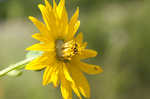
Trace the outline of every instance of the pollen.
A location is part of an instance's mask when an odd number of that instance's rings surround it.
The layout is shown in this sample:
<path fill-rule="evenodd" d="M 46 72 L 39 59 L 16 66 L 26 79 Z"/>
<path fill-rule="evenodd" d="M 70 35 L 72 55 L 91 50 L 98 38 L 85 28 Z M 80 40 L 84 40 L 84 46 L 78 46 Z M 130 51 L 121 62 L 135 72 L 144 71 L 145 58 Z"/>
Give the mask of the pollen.
<path fill-rule="evenodd" d="M 67 60 L 71 60 L 73 56 L 78 55 L 80 54 L 81 50 L 79 43 L 74 40 L 70 40 L 72 41 L 69 41 L 63 44 L 62 47 L 62 54 L 63 58 Z"/>
<path fill-rule="evenodd" d="M 81 50 L 80 44 L 74 40 L 68 41 L 69 42 L 65 42 L 62 40 L 56 40 L 56 56 L 58 59 L 59 60 L 66 61 L 70 61 L 71 60 L 73 56 L 78 55 L 80 54 Z"/>

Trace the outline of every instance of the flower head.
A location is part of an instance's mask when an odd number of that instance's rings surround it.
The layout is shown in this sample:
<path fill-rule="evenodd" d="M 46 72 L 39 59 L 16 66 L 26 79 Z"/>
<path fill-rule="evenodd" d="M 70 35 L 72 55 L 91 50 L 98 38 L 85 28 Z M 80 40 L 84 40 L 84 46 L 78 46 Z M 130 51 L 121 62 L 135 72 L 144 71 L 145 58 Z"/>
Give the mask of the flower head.
<path fill-rule="evenodd" d="M 103 71 L 102 70 L 99 66 L 98 66 L 85 63 L 80 60 L 82 60 L 87 58 L 94 57 L 98 54 L 97 53 L 96 51 L 90 49 L 86 49 L 87 43 L 83 41 L 83 35 L 84 34 L 80 33 L 75 37 L 75 35 L 80 25 L 80 21 L 78 20 L 79 12 L 79 7 L 69 21 L 67 13 L 65 6 L 65 0 L 60 0 L 59 4 L 57 5 L 55 1 L 56 0 L 53 0 L 53 6 L 51 6 L 49 2 L 45 0 L 45 5 L 39 4 L 38 6 L 41 12 L 43 17 L 44 23 L 41 22 L 34 17 L 30 16 L 29 18 L 35 25 L 39 30 L 41 32 L 33 34 L 32 37 L 40 41 L 40 43 L 33 45 L 26 50 L 30 50 L 41 51 L 43 52 L 43 54 L 26 65 L 26 69 L 29 70 L 38 70 L 45 69 L 43 77 L 43 85 L 46 85 L 52 82 L 56 88 L 59 84 L 60 85 L 63 98 L 66 99 L 72 99 L 72 89 L 76 94 L 80 99 L 81 99 L 81 97 L 80 93 L 85 97 L 89 98 L 90 96 L 90 88 L 87 80 L 84 76 L 82 72 L 84 72 L 88 74 L 97 74 Z"/>

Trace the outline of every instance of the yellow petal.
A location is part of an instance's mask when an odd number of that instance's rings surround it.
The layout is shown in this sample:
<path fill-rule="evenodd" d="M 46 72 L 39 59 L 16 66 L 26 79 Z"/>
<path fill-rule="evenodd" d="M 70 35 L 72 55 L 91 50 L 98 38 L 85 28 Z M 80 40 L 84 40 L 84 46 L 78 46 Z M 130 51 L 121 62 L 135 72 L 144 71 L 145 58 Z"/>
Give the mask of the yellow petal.
<path fill-rule="evenodd" d="M 72 78 L 69 73 L 67 66 L 66 67 L 65 63 L 63 63 L 63 70 L 65 78 L 70 81 L 73 81 Z"/>
<path fill-rule="evenodd" d="M 36 65 L 26 65 L 25 69 L 28 70 L 40 70 L 46 67 L 46 65 L 43 65 L 40 64 Z"/>
<path fill-rule="evenodd" d="M 36 58 L 30 62 L 26 65 L 25 69 L 30 70 L 38 70 L 42 69 L 50 64 L 53 64 L 51 63 L 55 62 L 55 53 L 54 55 L 52 51 L 52 53 L 48 52 L 45 52 L 42 54 L 43 55 Z M 50 56 L 49 57 L 49 55 L 50 55 Z"/>
<path fill-rule="evenodd" d="M 83 59 L 90 58 L 91 57 L 95 57 L 97 54 L 97 52 L 93 50 L 89 49 L 84 49 L 81 53 L 80 58 Z"/>
<path fill-rule="evenodd" d="M 100 66 L 88 64 L 83 62 L 80 62 L 78 65 L 79 67 L 82 71 L 87 73 L 88 74 L 97 74 L 103 72 L 102 68 Z"/>
<path fill-rule="evenodd" d="M 84 33 L 80 32 L 75 39 L 75 40 L 81 44 L 82 44 L 83 40 L 83 34 Z"/>
<path fill-rule="evenodd" d="M 65 25 L 69 24 L 68 23 L 68 14 L 65 7 L 64 7 L 62 12 L 61 19 L 61 20 L 64 24 Z"/>
<path fill-rule="evenodd" d="M 70 25 L 69 29 L 69 33 L 68 36 L 69 34 L 68 39 L 72 39 L 78 30 L 80 26 L 80 21 L 77 21 L 75 24 L 71 25 Z"/>
<path fill-rule="evenodd" d="M 59 75 L 60 71 L 59 67 L 60 69 L 60 65 L 56 63 L 52 72 L 50 81 L 47 83 L 53 82 L 54 87 L 57 87 L 59 84 L 59 78 L 60 80 Z"/>
<path fill-rule="evenodd" d="M 74 26 L 72 36 L 76 35 L 75 34 L 78 30 L 80 26 L 80 21 L 77 21 Z"/>
<path fill-rule="evenodd" d="M 46 85 L 52 82 L 53 82 L 54 86 L 57 87 L 59 83 L 60 77 L 59 79 L 59 74 L 61 65 L 58 64 L 55 58 L 55 54 L 54 56 L 52 52 L 51 56 L 48 55 L 48 59 L 50 60 L 47 60 L 48 65 L 44 72 L 43 79 L 43 85 Z"/>
<path fill-rule="evenodd" d="M 67 12 L 65 8 L 65 0 L 61 0 L 58 5 L 56 9 L 54 7 L 53 13 L 48 16 L 50 16 L 54 15 L 55 17 L 55 21 L 52 20 L 52 18 L 50 19 L 54 22 L 53 23 L 51 27 L 53 26 L 53 28 L 52 28 L 55 33 L 56 39 L 57 37 L 61 38 L 65 38 L 67 33 L 68 33 L 68 16 Z"/>
<path fill-rule="evenodd" d="M 38 6 L 42 14 L 43 18 L 44 21 L 48 29 L 48 30 L 52 30 L 53 27 L 52 24 L 55 25 L 56 20 L 54 16 L 54 13 L 53 12 L 48 10 L 44 5 L 40 4 Z"/>
<path fill-rule="evenodd" d="M 82 98 L 79 91 L 77 85 L 76 87 L 75 82 L 72 82 L 71 86 L 76 95 L 80 98 L 78 99 L 82 99 Z"/>
<path fill-rule="evenodd" d="M 83 72 L 79 72 L 81 71 L 73 64 L 72 64 L 68 67 L 70 71 L 72 77 L 75 82 L 75 83 L 79 90 L 82 94 L 84 97 L 89 98 L 90 96 L 90 88 L 89 84 L 87 80 L 82 73 Z"/>
<path fill-rule="evenodd" d="M 43 31 L 44 33 L 46 28 L 44 24 L 34 17 L 30 16 L 29 17 L 29 18 L 35 25 L 40 31 L 42 33 Z"/>
<path fill-rule="evenodd" d="M 59 36 L 63 38 L 66 38 L 66 34 L 68 33 L 68 14 L 65 7 L 65 0 L 61 0 L 59 3 L 59 4 L 57 8 L 57 12 L 58 20 L 59 22 L 58 27 L 60 31 L 57 32 L 59 32 Z"/>
<path fill-rule="evenodd" d="M 54 67 L 52 66 L 47 66 L 47 67 L 44 72 L 43 79 L 43 85 L 48 85 L 46 84 L 50 83 L 51 77 L 52 72 Z"/>
<path fill-rule="evenodd" d="M 42 56 L 39 57 L 33 60 L 26 65 L 25 69 L 30 70 L 40 70 L 46 67 L 48 65 L 46 63 L 48 59 L 46 58 L 48 57 Z M 43 65 L 43 63 L 44 63 L 44 64 Z"/>
<path fill-rule="evenodd" d="M 45 4 L 48 10 L 51 11 L 52 9 L 52 7 L 48 1 L 49 0 L 45 0 Z"/>
<path fill-rule="evenodd" d="M 75 13 L 72 17 L 69 24 L 68 38 L 68 40 L 72 39 L 72 38 L 75 34 L 77 31 L 80 25 L 80 21 L 78 21 L 79 13 L 79 9 L 78 7 Z"/>
<path fill-rule="evenodd" d="M 65 5 L 65 0 L 60 0 L 60 1 L 57 8 L 57 14 L 60 19 Z"/>
<path fill-rule="evenodd" d="M 71 24 L 75 24 L 77 22 L 79 15 L 79 6 L 76 11 L 72 17 L 70 23 Z"/>
<path fill-rule="evenodd" d="M 62 74 L 61 76 L 61 92 L 64 99 L 72 99 L 72 90 L 70 86 L 70 82 L 67 81 L 63 76 Z"/>
<path fill-rule="evenodd" d="M 36 33 L 32 35 L 33 38 L 42 42 L 51 42 L 49 40 L 40 33 Z"/>
<path fill-rule="evenodd" d="M 51 34 L 53 38 L 57 36 L 57 33 L 59 29 L 57 31 L 57 25 L 55 24 L 59 22 L 57 22 L 58 20 L 57 21 L 56 17 L 54 13 L 54 11 L 51 11 L 47 9 L 44 5 L 40 4 L 38 6 L 42 14 L 43 18 L 44 21 L 49 31 L 50 31 L 50 36 Z"/>
<path fill-rule="evenodd" d="M 82 45 L 83 48 L 87 48 L 86 47 L 88 43 L 86 42 L 85 41 Z"/>
<path fill-rule="evenodd" d="M 53 1 L 53 8 L 56 9 L 57 7 L 56 1 L 54 0 Z"/>
<path fill-rule="evenodd" d="M 28 50 L 41 51 L 54 51 L 54 44 L 52 43 L 44 44 L 39 43 L 35 44 L 25 49 Z"/>
<path fill-rule="evenodd" d="M 44 22 L 45 22 L 48 29 L 50 30 L 51 29 L 49 24 L 49 20 L 47 10 L 45 6 L 41 4 L 38 5 L 38 6 L 42 14 Z"/>
<path fill-rule="evenodd" d="M 49 32 L 45 25 L 37 19 L 35 17 L 29 16 L 29 18 L 35 25 L 45 37 L 46 37 L 50 40 L 52 40 L 53 39 L 51 34 Z"/>

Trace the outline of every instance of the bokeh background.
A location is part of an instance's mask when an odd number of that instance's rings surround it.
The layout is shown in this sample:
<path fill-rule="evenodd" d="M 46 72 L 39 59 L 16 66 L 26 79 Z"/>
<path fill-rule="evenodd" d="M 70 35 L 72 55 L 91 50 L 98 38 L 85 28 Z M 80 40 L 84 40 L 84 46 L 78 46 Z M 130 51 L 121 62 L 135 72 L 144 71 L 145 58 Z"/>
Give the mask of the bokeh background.
<path fill-rule="evenodd" d="M 85 75 L 88 79 L 91 86 L 91 99 L 150 99 L 150 33 L 150 0 L 71 0 L 67 0 L 66 6 L 70 16 L 72 15 L 76 7 L 80 5 L 80 14 L 81 26 L 79 31 L 83 31 L 85 40 L 88 42 L 88 47 L 97 50 L 100 54 L 95 58 L 86 60 L 90 63 L 94 64 L 101 65 L 104 70 L 104 72 L 98 75 L 93 76 Z M 24 59 L 26 53 L 25 48 L 33 44 L 38 41 L 31 38 L 32 34 L 38 31 L 34 26 L 28 19 L 29 15 L 35 16 L 41 19 L 40 12 L 36 5 L 43 2 L 43 0 L 0 0 L 0 69 L 4 68 L 11 64 Z M 28 71 L 24 70 L 22 75 L 18 77 L 10 77 L 6 76 L 0 79 L 0 99 L 62 99 L 61 94 L 58 88 L 54 88 L 51 84 L 46 87 L 42 86 L 42 72 Z M 78 99 L 75 95 L 73 99 Z"/>

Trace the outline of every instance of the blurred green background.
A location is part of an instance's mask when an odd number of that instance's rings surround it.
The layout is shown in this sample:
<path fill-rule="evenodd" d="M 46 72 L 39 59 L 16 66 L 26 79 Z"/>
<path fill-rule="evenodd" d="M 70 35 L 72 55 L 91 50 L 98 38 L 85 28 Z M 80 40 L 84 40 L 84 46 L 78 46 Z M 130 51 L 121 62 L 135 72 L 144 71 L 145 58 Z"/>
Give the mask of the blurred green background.
<path fill-rule="evenodd" d="M 150 0 L 72 0 L 68 1 L 66 5 L 70 15 L 72 15 L 78 5 L 80 8 L 80 14 L 81 26 L 79 31 L 83 31 L 85 40 L 88 42 L 88 47 L 97 50 L 100 54 L 95 58 L 86 60 L 90 63 L 94 64 L 101 65 L 104 70 L 105 71 L 101 74 L 93 76 L 86 75 L 90 83 L 91 87 L 91 99 L 150 99 L 150 62 L 149 64 L 150 58 Z M 43 0 L 0 0 L 0 69 L 4 68 L 10 64 L 16 63 L 16 62 L 24 59 L 26 53 L 25 48 L 33 44 L 38 41 L 31 38 L 32 34 L 38 31 L 34 26 L 28 19 L 28 16 L 35 16 L 41 19 L 41 15 L 39 10 L 36 5 L 43 2 Z M 54 88 L 51 84 L 46 87 L 42 86 L 42 72 L 28 71 L 23 70 L 23 76 L 15 77 L 3 77 L 0 81 L 0 99 L 62 99 L 59 88 Z M 73 99 L 78 99 L 75 95 Z"/>

